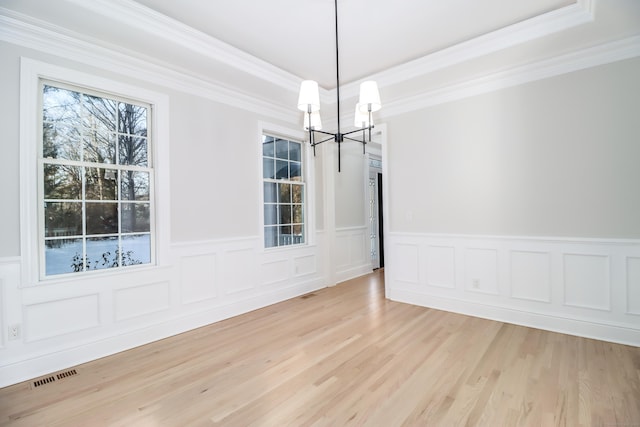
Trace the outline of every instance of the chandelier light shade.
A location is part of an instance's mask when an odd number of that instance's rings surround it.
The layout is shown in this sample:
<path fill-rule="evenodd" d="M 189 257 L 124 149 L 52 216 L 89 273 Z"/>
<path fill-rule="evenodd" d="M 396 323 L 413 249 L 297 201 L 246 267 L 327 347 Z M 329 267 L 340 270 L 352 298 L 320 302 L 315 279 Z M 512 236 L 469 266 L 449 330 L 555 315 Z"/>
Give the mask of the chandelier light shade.
<path fill-rule="evenodd" d="M 316 145 L 332 140 L 338 144 L 338 172 L 341 172 L 341 144 L 346 140 L 362 143 L 364 155 L 367 141 L 365 136 L 368 129 L 368 141 L 371 142 L 371 131 L 373 127 L 372 113 L 381 109 L 381 102 L 378 87 L 375 81 L 366 81 L 361 83 L 360 88 L 359 102 L 356 106 L 354 124 L 358 129 L 343 133 L 341 132 L 340 101 L 339 52 L 338 45 L 338 23 L 337 0 L 334 0 L 335 22 L 336 84 L 337 131 L 334 133 L 323 131 L 319 112 L 320 108 L 319 91 L 317 82 L 310 80 L 305 80 L 301 83 L 298 101 L 298 109 L 304 112 L 304 130 L 309 132 L 309 142 L 315 152 Z M 362 130 L 362 140 L 355 139 L 348 136 Z M 327 138 L 316 142 L 315 133 L 330 136 Z"/>
<path fill-rule="evenodd" d="M 368 112 L 370 111 L 373 112 L 380 110 L 382 105 L 381 104 L 380 97 L 377 84 L 375 81 L 366 81 L 360 84 L 360 90 L 359 101 L 358 103 L 363 111 Z"/>
<path fill-rule="evenodd" d="M 299 96 L 298 103 L 298 109 L 306 113 L 315 112 L 320 110 L 320 105 L 318 83 L 314 81 L 310 80 L 306 80 L 301 83 Z"/>

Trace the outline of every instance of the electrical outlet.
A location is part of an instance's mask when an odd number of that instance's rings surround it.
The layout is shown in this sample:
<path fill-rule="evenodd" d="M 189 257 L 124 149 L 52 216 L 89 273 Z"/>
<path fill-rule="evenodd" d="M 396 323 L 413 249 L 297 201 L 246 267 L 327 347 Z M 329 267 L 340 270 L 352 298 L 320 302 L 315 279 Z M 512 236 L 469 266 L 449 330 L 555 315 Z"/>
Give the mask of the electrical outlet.
<path fill-rule="evenodd" d="M 472 282 L 472 287 L 477 289 L 478 288 L 479 288 L 480 283 L 479 279 L 473 279 Z"/>
<path fill-rule="evenodd" d="M 16 340 L 20 338 L 20 324 L 14 324 L 9 326 L 8 337 L 9 340 Z"/>

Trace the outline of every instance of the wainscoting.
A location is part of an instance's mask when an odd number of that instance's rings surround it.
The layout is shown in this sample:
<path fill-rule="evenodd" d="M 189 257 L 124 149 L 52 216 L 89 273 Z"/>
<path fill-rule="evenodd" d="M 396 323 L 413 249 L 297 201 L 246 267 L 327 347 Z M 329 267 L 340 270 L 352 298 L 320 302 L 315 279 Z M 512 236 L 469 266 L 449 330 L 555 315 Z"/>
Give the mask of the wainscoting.
<path fill-rule="evenodd" d="M 543 329 L 626 344 L 640 346 L 640 241 L 631 240 L 495 237 L 390 233 L 387 237 L 386 290 L 388 299 Z"/>
<path fill-rule="evenodd" d="M 341 228 L 336 230 L 335 261 L 337 282 L 345 281 L 368 273 L 372 271 L 370 252 L 370 246 L 368 230 L 367 226 L 357 227 Z"/>
<path fill-rule="evenodd" d="M 0 259 L 0 361 L 0 387 L 12 384 L 112 354 L 221 320 L 325 287 L 327 282 L 322 267 L 323 233 L 317 233 L 315 244 L 275 250 L 263 250 L 260 237 L 172 244 L 169 251 L 170 257 L 161 267 L 134 269 L 124 272 L 77 278 L 32 286 L 24 286 L 21 278 L 22 260 L 18 257 Z M 19 325 L 19 338 L 9 339 L 9 325 Z M 353 249 L 352 260 L 362 250 Z M 353 270 L 350 265 L 345 264 L 345 271 Z"/>

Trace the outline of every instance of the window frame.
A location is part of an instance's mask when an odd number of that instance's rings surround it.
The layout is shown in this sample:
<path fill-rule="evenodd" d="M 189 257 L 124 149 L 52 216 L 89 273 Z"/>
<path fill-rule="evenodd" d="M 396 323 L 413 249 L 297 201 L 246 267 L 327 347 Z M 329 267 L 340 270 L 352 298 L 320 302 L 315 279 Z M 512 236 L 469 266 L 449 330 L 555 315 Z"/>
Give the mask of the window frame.
<path fill-rule="evenodd" d="M 169 265 L 169 163 L 168 148 L 169 126 L 169 98 L 164 94 L 94 75 L 22 57 L 21 62 L 20 95 L 20 127 L 21 161 L 20 186 L 21 198 L 21 228 L 22 286 L 32 286 L 47 283 L 57 283 L 103 277 L 107 275 L 130 274 L 134 271 L 154 269 Z M 150 190 L 149 201 L 152 206 L 151 219 L 151 263 L 140 265 L 52 275 L 45 276 L 44 244 L 44 218 L 42 214 L 44 197 L 42 146 L 42 92 L 43 82 L 80 91 L 84 93 L 102 95 L 149 105 L 149 120 L 148 135 L 153 135 L 153 142 L 149 144 L 148 153 L 151 171 L 150 180 L 153 186 Z"/>
<path fill-rule="evenodd" d="M 306 247 L 315 245 L 315 219 L 314 210 L 315 191 L 314 180 L 310 178 L 315 176 L 314 164 L 311 157 L 311 152 L 304 138 L 304 133 L 300 131 L 296 131 L 286 127 L 263 122 L 259 122 L 258 152 L 259 190 L 260 199 L 259 209 L 261 245 L 263 251 L 283 251 Z M 300 144 L 301 152 L 302 183 L 287 180 L 287 182 L 292 182 L 298 185 L 302 185 L 304 190 L 303 211 L 303 226 L 304 242 L 300 243 L 272 246 L 268 248 L 265 244 L 265 223 L 264 210 L 265 206 L 264 193 L 264 183 L 282 181 L 275 179 L 267 181 L 264 177 L 263 164 L 263 136 L 267 135 L 271 137 L 285 139 Z"/>
<path fill-rule="evenodd" d="M 39 277 L 42 281 L 67 275 L 94 274 L 106 270 L 128 268 L 140 268 L 156 264 L 155 247 L 155 204 L 154 161 L 153 154 L 154 136 L 151 131 L 153 127 L 153 117 L 150 104 L 108 93 L 99 92 L 95 90 L 41 78 L 39 82 L 39 97 L 38 153 L 38 199 Z M 103 163 L 93 162 L 84 158 L 74 160 L 62 158 L 45 158 L 44 153 L 44 86 L 80 93 L 84 96 L 90 96 L 120 103 L 135 105 L 146 109 L 146 130 L 147 166 L 133 166 L 116 161 L 112 163 Z M 82 168 L 82 193 L 79 199 L 71 200 L 67 203 L 80 203 L 83 227 L 80 232 L 65 239 L 81 239 L 83 270 L 56 274 L 47 274 L 47 242 L 64 239 L 46 236 L 45 203 L 58 203 L 63 201 L 46 198 L 44 165 L 56 165 Z M 122 171 L 120 175 L 127 171 L 149 173 L 149 200 L 131 200 L 121 198 L 121 179 L 117 179 L 115 184 L 117 197 L 113 200 L 98 200 L 86 197 L 86 174 L 89 169 L 103 169 Z M 119 266 L 96 269 L 84 269 L 84 261 L 89 252 L 88 243 L 91 239 L 102 238 L 117 238 L 118 258 L 122 258 L 123 241 L 128 235 L 149 235 L 149 256 L 150 262 L 138 265 L 121 265 L 124 260 L 118 259 Z M 117 205 L 117 230 L 109 233 L 91 233 L 85 224 L 88 218 L 87 205 L 112 204 Z M 125 206 L 140 205 L 146 204 L 149 208 L 149 232 L 125 232 L 121 228 Z M 120 136 L 117 122 L 114 122 L 114 137 L 117 142 Z M 114 156 L 119 159 L 119 149 L 115 150 Z M 81 139 L 80 146 L 84 145 Z"/>

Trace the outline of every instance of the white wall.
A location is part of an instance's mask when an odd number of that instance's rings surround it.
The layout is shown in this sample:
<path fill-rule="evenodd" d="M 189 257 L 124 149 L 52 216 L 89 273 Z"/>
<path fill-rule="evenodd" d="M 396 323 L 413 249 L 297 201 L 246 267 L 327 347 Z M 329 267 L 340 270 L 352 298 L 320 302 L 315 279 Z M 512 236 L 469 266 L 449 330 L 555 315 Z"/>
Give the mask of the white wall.
<path fill-rule="evenodd" d="M 390 233 L 387 240 L 387 292 L 392 299 L 538 327 L 640 345 L 638 258 L 640 251 L 640 166 L 640 130 L 638 119 L 640 108 L 640 59 L 636 58 L 579 71 L 428 108 L 388 119 L 389 143 L 386 152 Z"/>
<path fill-rule="evenodd" d="M 0 387 L 65 368 L 201 326 L 327 286 L 324 234 L 309 229 L 310 245 L 280 250 L 264 250 L 261 226 L 261 127 L 270 124 L 279 129 L 294 128 L 297 117 L 292 107 L 292 123 L 284 123 L 276 118 L 226 105 L 205 91 L 200 97 L 188 89 L 180 90 L 184 82 L 170 73 L 150 76 L 142 69 L 127 69 L 128 77 L 109 68 L 109 58 L 102 64 L 88 65 L 0 41 L 1 72 L 0 79 L 3 136 L 0 160 L 2 215 L 0 229 Z M 171 218 L 162 231 L 169 236 L 164 242 L 162 264 L 156 267 L 33 284 L 28 272 L 36 260 L 20 245 L 21 227 L 37 236 L 37 231 L 29 228 L 28 217 L 21 223 L 20 162 L 20 57 L 132 86 L 162 94 L 169 102 L 167 133 L 160 138 L 167 144 L 169 176 L 161 189 L 162 209 L 168 210 Z M 314 192 L 309 191 L 310 213 L 322 207 L 322 199 L 314 200 Z M 8 331 L 10 325 L 20 325 L 20 338 L 10 341 Z"/>
<path fill-rule="evenodd" d="M 635 58 L 460 100 L 388 119 L 390 147 L 387 162 L 392 175 L 390 186 L 392 230 L 436 233 L 621 238 L 640 238 L 640 193 L 636 188 L 640 175 L 637 161 L 640 157 L 638 114 L 640 110 L 640 59 Z"/>

